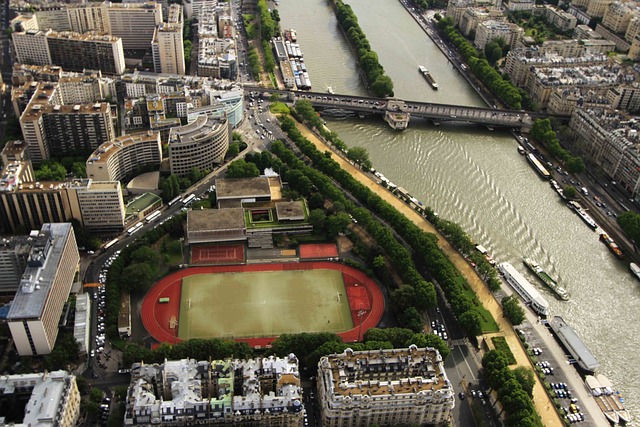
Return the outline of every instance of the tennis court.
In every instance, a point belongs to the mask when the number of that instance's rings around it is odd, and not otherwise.
[[[293,270],[208,274],[197,274],[183,277],[178,328],[178,337],[182,340],[197,338],[233,338],[274,337],[286,333],[313,332],[339,332],[351,330],[354,326],[342,272],[334,269],[305,270]]]
[[[239,264],[245,261],[244,245],[240,244],[238,245],[219,245],[193,246],[191,250],[191,264],[196,265],[209,265],[232,264]]]

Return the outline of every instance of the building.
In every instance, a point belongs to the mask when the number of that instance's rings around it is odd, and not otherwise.
[[[0,376],[0,407],[11,407],[26,400],[26,404],[22,410],[16,411],[23,418],[15,419],[8,413],[3,413],[3,425],[11,425],[17,427],[48,427],[52,426],[61,427],[74,427],[79,418],[81,397],[74,376],[65,371],[54,371],[50,372]]]
[[[125,63],[122,38],[90,32],[83,34],[72,32],[52,32],[46,36],[51,57],[51,63],[59,66],[68,71],[82,72],[86,69],[97,70],[110,75],[121,75],[125,70]]]
[[[72,29],[69,23],[69,19],[67,9],[64,5],[60,7],[53,7],[35,11],[35,16],[37,19],[38,28],[43,30],[50,29],[57,31],[71,31]]]
[[[154,66],[156,73],[185,74],[185,64],[183,38],[183,28],[182,24],[172,23],[162,23],[156,27],[152,43],[152,51]]]
[[[83,4],[71,4],[66,8],[67,12],[70,30],[82,34],[92,31],[95,31],[99,33],[110,33],[110,25],[107,10],[104,4],[96,3],[87,3]]]
[[[569,13],[561,9],[549,5],[545,5],[540,7],[544,10],[542,14],[550,24],[554,25],[557,28],[562,31],[567,31],[572,30],[576,27],[577,23],[576,17]]]
[[[119,181],[95,181],[88,179],[68,186],[66,190],[69,200],[76,201],[81,217],[81,224],[86,228],[94,231],[109,232],[117,232],[122,231],[125,227],[125,216],[126,210],[121,187]]]
[[[473,44],[478,48],[484,50],[487,43],[497,39],[502,38],[508,46],[512,49],[516,46],[517,42],[524,36],[524,30],[516,24],[509,23],[493,20],[486,20],[478,24],[476,31],[476,36]]]
[[[29,156],[28,149],[26,145],[23,141],[19,140],[12,141],[8,141],[0,153],[0,157],[2,161],[2,164],[6,167],[10,163],[16,161],[21,162],[29,160]]]
[[[468,8],[461,14],[459,26],[460,32],[466,36],[468,36],[473,32],[475,32],[478,25],[481,22],[489,20],[504,21],[505,17],[502,11],[493,9],[475,8]]]
[[[106,5],[111,35],[121,38],[124,51],[133,50],[141,50],[145,51],[151,48],[151,44],[155,29],[159,25],[163,22],[162,16],[162,8],[161,4],[151,2],[143,3],[115,3],[107,2]]]
[[[261,176],[262,177],[227,179],[221,179],[219,178],[215,180],[216,190],[216,196],[218,208],[222,208],[241,207],[243,203],[268,202],[272,200],[279,199],[278,194],[280,191],[280,184],[278,179]],[[272,190],[276,191],[277,195],[272,195]]]
[[[620,110],[630,112],[636,112],[640,111],[640,87],[628,85],[619,85],[608,91],[607,98],[611,104],[611,108],[615,110]]]
[[[518,11],[528,11],[532,10],[535,6],[535,0],[508,0],[505,6],[506,10],[511,12]]]
[[[603,17],[608,8],[608,6],[616,0],[588,0],[586,13],[592,18]]]
[[[154,165],[160,166],[163,158],[159,132],[149,132],[124,135],[102,144],[90,155],[86,163],[87,177],[101,181],[121,181],[139,168]]]
[[[244,241],[247,239],[244,212],[243,208],[230,208],[224,209],[189,210],[187,214],[187,244],[191,244],[232,241],[230,242]]]
[[[25,236],[13,236],[0,239],[0,294],[5,295],[14,295],[19,286],[20,280],[26,268],[28,256],[31,250],[31,242]]]
[[[356,352],[348,348],[342,353],[322,357],[318,365],[317,383],[321,417],[321,424],[325,427],[348,427],[377,425],[384,426],[405,425],[444,424],[448,422],[455,404],[455,396],[453,387],[446,375],[442,358],[438,351],[432,348],[418,348],[414,344],[408,348]]]
[[[172,127],[169,134],[169,156],[171,173],[182,177],[187,176],[194,167],[202,171],[213,170],[214,166],[222,162],[228,149],[231,138],[231,128],[226,117],[217,119],[209,115],[200,115],[196,120],[184,126]]]
[[[34,231],[30,234],[34,241],[26,268],[6,319],[18,353],[22,356],[42,355],[52,353],[58,333],[58,324],[64,305],[68,298],[79,264],[80,259],[73,229],[70,223],[48,223],[43,225],[40,231]]]
[[[606,108],[588,109],[575,108],[572,116],[569,125],[578,137],[577,143],[580,150],[604,172],[610,179],[615,180],[632,194],[632,198],[637,198],[640,190],[640,156],[636,148],[638,145],[640,132],[634,119],[615,111]]]
[[[58,82],[60,92],[65,104],[87,104],[97,102],[106,98],[109,91],[104,89],[106,88],[98,72],[98,75],[87,72],[83,76],[62,77]]]
[[[52,32],[51,30],[43,31],[32,29],[25,32],[16,32],[12,34],[13,44],[17,62],[24,64],[41,65],[46,65],[53,64],[49,50],[47,39],[47,35]]]
[[[87,355],[89,351],[91,343],[91,338],[90,334],[91,330],[91,298],[89,293],[76,294],[75,308],[74,331],[74,337],[79,346],[80,353]]]
[[[124,422],[124,426],[138,426],[213,425],[237,425],[295,427],[302,426],[304,411],[301,382],[297,358],[291,353],[287,358],[270,357],[244,360],[237,359],[217,360],[212,362],[187,359],[168,361],[161,365],[133,364],[131,371],[131,381],[127,395]]]
[[[603,17],[602,24],[610,30],[618,34],[625,34],[632,18],[634,15],[635,8],[625,3],[615,2],[608,5]]]

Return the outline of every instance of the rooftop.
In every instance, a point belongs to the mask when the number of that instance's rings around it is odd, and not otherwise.
[[[149,132],[145,132],[128,134],[102,144],[89,156],[87,163],[107,163],[110,157],[124,148],[140,143],[157,143],[160,147],[160,136],[159,132],[147,131]]]
[[[169,136],[169,144],[177,144],[184,143],[188,144],[197,142],[211,134],[217,132],[220,127],[224,126],[228,126],[228,121],[224,118],[219,119],[209,115],[199,115],[197,119],[186,125],[182,126],[175,126],[171,128]]]
[[[57,272],[66,243],[73,231],[71,223],[48,223],[43,225],[41,229],[34,238],[34,245],[29,258],[28,266],[22,277],[19,288],[16,293],[8,316],[8,320],[40,318]]]
[[[142,211],[155,203],[160,202],[162,205],[162,199],[154,193],[147,192],[136,198],[127,204],[126,209],[126,215],[136,214],[141,211]]]
[[[215,179],[216,189],[217,200],[233,198],[244,198],[267,197],[271,196],[269,181],[268,177],[253,177],[251,178],[231,178]]]
[[[275,206],[278,220],[280,221],[285,220],[304,220],[306,216],[305,215],[305,208],[304,203],[300,200],[296,201],[275,202]]]
[[[244,216],[244,212],[242,208],[231,208],[229,209],[215,209],[193,210],[188,211],[187,218],[187,230],[191,232],[204,232],[211,231],[234,230],[240,229],[245,227]]]

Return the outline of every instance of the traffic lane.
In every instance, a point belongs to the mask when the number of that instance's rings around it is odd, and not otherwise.
[[[459,396],[462,391],[466,394],[466,383],[475,376],[466,362],[464,358],[464,351],[458,348],[465,346],[455,346],[452,350],[450,355],[444,362],[447,375],[454,389],[456,404],[452,412],[452,417],[455,425],[464,426],[471,426],[475,425],[472,412],[468,402],[465,404],[466,399],[461,401]]]

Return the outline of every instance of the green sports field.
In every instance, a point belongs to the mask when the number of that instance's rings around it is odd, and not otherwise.
[[[272,337],[287,333],[312,332],[340,332],[354,328],[341,271],[334,270],[293,270],[191,275],[183,278],[178,326],[178,337],[183,340],[195,338],[237,338]]]

